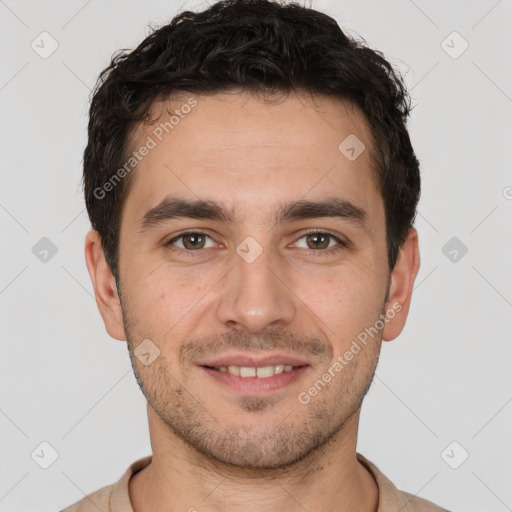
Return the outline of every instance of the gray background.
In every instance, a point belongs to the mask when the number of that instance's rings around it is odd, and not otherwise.
[[[409,124],[412,141],[421,163],[423,186],[417,221],[422,259],[407,326],[398,339],[384,345],[375,380],[363,406],[358,451],[370,459],[399,487],[457,512],[500,512],[512,509],[512,437],[511,326],[512,290],[510,218],[512,210],[512,183],[510,147],[512,102],[511,30],[511,1],[313,1],[311,5],[334,16],[349,33],[362,36],[403,71],[416,106]],[[117,480],[132,461],[150,453],[145,402],[133,376],[125,344],[108,337],[96,306],[83,255],[84,237],[89,227],[80,186],[89,90],[115,50],[134,47],[149,33],[148,24],[160,26],[180,10],[209,5],[205,2],[79,1],[44,2],[0,0],[0,19],[3,43],[0,47],[1,169],[0,221],[2,236],[0,299],[2,334],[0,425],[0,511],[57,511],[97,489]],[[57,51],[43,59],[31,46],[33,41],[48,52],[52,43],[45,31],[58,43]],[[56,255],[40,253],[44,236],[58,249]],[[52,450],[41,442],[48,442],[59,456],[46,470],[39,466],[50,463]],[[442,249],[455,236],[455,245]],[[462,256],[460,242],[469,250]]]

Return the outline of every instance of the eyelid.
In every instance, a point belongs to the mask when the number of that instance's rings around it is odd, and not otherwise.
[[[348,247],[348,243],[339,236],[335,234],[328,230],[325,230],[313,228],[301,232],[301,234],[294,243],[296,244],[297,242],[306,236],[312,234],[321,234],[326,235],[335,240],[339,244],[336,246],[321,250],[309,249],[305,249],[316,255],[327,254],[332,254],[338,250],[343,249]]]
[[[187,235],[194,234],[202,235],[207,237],[214,241],[213,237],[207,229],[202,228],[195,230],[186,230],[182,232],[175,235],[167,241],[164,245],[167,246],[172,246],[172,244],[181,238]],[[195,251],[183,249],[176,247],[176,250],[185,252],[189,253],[194,252],[199,252],[199,250]]]
[[[318,253],[314,255],[331,254],[337,251],[348,247],[348,243],[337,235],[327,230],[312,228],[301,232],[294,235],[296,239],[295,243],[310,234],[321,234],[328,235],[338,243],[338,245],[330,248],[317,250],[313,249],[305,249],[312,253]],[[205,236],[214,241],[213,236],[208,231],[203,228],[195,230],[186,230],[175,235],[165,243],[165,246],[172,246],[172,251],[183,252],[189,255],[192,253],[201,253],[205,249],[189,250],[173,246],[173,243],[183,237],[190,234],[196,234]]]
[[[348,244],[348,242],[341,238],[341,236],[334,233],[327,229],[323,229],[311,228],[312,229],[308,229],[301,231],[301,236],[297,239],[299,239],[309,234],[324,234],[328,235],[337,240],[337,241],[346,245]]]

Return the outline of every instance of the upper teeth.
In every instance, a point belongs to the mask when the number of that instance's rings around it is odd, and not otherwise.
[[[270,377],[277,374],[282,373],[283,371],[287,372],[293,370],[293,365],[289,365],[277,364],[279,365],[260,367],[247,367],[233,366],[235,365],[217,367],[216,369],[224,372],[228,372],[233,375],[244,377],[254,377],[263,378]]]

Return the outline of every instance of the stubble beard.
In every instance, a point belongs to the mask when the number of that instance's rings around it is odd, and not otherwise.
[[[136,334],[137,329],[123,307],[123,319],[131,363],[137,382],[150,406],[170,434],[183,442],[215,467],[232,467],[258,474],[272,471],[289,469],[319,456],[341,435],[349,419],[358,416],[363,399],[371,386],[377,365],[380,351],[380,340],[376,339],[363,348],[366,357],[357,356],[348,364],[307,405],[300,404],[295,395],[296,405],[293,411],[285,415],[281,414],[280,402],[274,396],[262,397],[241,396],[238,401],[241,415],[254,414],[254,423],[239,425],[229,425],[205,403],[200,403],[187,388],[170,373],[163,352],[148,368],[134,362],[135,340],[144,339]],[[263,414],[272,418],[272,422],[257,423]],[[304,383],[306,389],[321,377],[322,371],[312,381]]]

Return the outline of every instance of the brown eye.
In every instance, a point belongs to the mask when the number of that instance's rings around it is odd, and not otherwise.
[[[196,233],[186,234],[186,235],[182,236],[184,242],[183,244],[186,249],[199,249],[203,248],[205,242],[205,238],[202,234]]]
[[[335,254],[339,251],[346,249],[348,247],[346,243],[336,236],[328,232],[317,231],[313,231],[302,235],[295,244],[295,246],[308,251],[311,256],[329,256]]]
[[[306,235],[306,239],[309,247],[313,249],[324,249],[328,248],[331,235],[324,233],[314,233]]]
[[[206,248],[207,239],[211,239],[210,235],[200,232],[185,232],[169,241],[166,245],[171,246],[175,246],[176,250],[195,251]],[[181,243],[177,242],[181,241]]]

